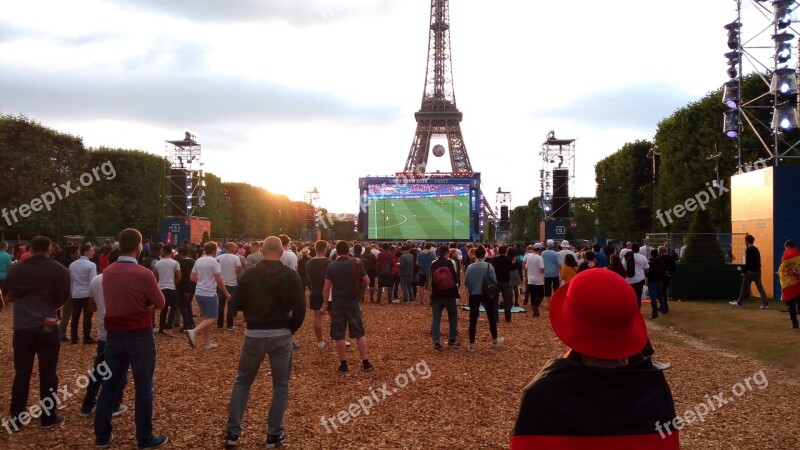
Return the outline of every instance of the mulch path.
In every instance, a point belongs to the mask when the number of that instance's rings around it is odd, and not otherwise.
[[[486,319],[479,321],[477,351],[471,354],[466,350],[468,313],[459,312],[460,349],[433,350],[430,337],[430,308],[413,305],[365,305],[364,309],[373,373],[361,372],[355,344],[349,350],[351,369],[345,376],[337,372],[338,360],[331,345],[320,351],[314,340],[311,313],[295,338],[303,347],[295,353],[286,428],[291,449],[454,449],[459,448],[508,449],[509,435],[518,410],[522,390],[548,359],[559,356],[566,349],[551,331],[546,310],[541,318],[515,313],[512,324],[499,323],[500,334],[506,338],[506,345],[499,349],[492,348]],[[655,330],[652,334],[658,360],[671,362],[675,367],[667,373],[679,415],[723,391],[732,401],[681,431],[683,449],[799,449],[798,418],[800,403],[797,375],[770,365],[706,346],[685,344],[681,336],[667,330]],[[184,338],[157,336],[157,365],[155,377],[154,432],[169,435],[168,449],[221,449],[231,387],[235,378],[244,325],[239,316],[236,331],[214,329],[213,338],[221,347],[210,351],[191,349]],[[79,393],[65,403],[66,425],[54,430],[42,430],[36,424],[10,436],[0,427],[0,449],[93,449],[92,419],[78,416],[83,391],[77,388],[74,381],[91,366],[96,347],[63,344],[59,364],[60,383]],[[240,449],[264,448],[266,417],[271,395],[271,382],[266,361],[252,388]],[[9,309],[0,314],[0,410],[7,415],[13,372]],[[133,415],[133,387],[131,382],[124,397],[130,411],[114,420],[115,448],[136,448]],[[334,429],[329,420],[360,401],[367,405],[367,398],[373,398],[369,415],[362,413]],[[735,398],[731,388],[762,370],[769,384],[762,390],[752,381],[750,390]],[[37,399],[38,381],[33,375],[30,405]],[[383,399],[383,384],[391,395]],[[447,321],[443,319],[442,331],[447,332]],[[678,306],[672,314],[681,314]]]

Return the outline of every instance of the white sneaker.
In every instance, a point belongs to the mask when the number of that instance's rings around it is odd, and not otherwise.
[[[160,329],[158,328],[160,327],[153,327],[153,333],[158,333]]]
[[[346,347],[350,347],[351,345],[352,344],[348,341],[345,341]]]
[[[238,328],[235,326],[231,327],[228,327],[227,330],[230,331],[234,331]]]
[[[475,345],[471,343],[472,344],[469,344],[468,350],[471,354],[472,353],[475,351]]]
[[[672,367],[671,363],[667,362],[662,362],[652,361],[652,365],[657,369],[663,371],[670,370]]]
[[[736,301],[732,301],[728,303],[731,305],[736,307],[740,307],[743,305],[741,305]]]
[[[189,344],[192,348],[196,348],[196,339],[195,337],[196,333],[194,329],[189,329],[191,330],[186,330],[186,334]]]
[[[122,404],[120,404],[117,410],[113,412],[112,413],[112,417],[115,417],[120,415],[123,414],[128,411],[128,407],[126,405]]]
[[[504,345],[505,339],[502,337],[498,337],[494,342],[494,347],[497,348],[501,347]]]
[[[209,350],[218,348],[218,344],[214,343],[208,343],[205,347],[204,345],[204,349]]]
[[[764,305],[760,306],[760,309],[769,309],[769,304]]]
[[[317,345],[319,349],[324,349],[326,346],[326,342],[324,341],[319,341]]]

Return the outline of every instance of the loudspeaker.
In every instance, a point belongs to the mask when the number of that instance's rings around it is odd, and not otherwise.
[[[182,169],[171,168],[169,178],[170,186],[170,211],[172,216],[183,216],[187,215],[186,207],[187,199],[187,193],[186,189],[187,181],[187,170]]]
[[[508,206],[503,205],[505,206],[501,206],[500,211],[500,218],[501,222],[504,221],[509,221]]]
[[[569,169],[553,169],[553,186],[552,209],[552,218],[570,218],[569,199]]]

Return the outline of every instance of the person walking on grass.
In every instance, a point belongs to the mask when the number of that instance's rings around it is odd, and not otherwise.
[[[323,301],[323,290],[325,283],[325,278],[328,267],[333,261],[325,255],[327,247],[327,241],[320,240],[315,243],[315,256],[307,262],[305,268],[309,281],[310,288],[309,307],[313,311],[314,319],[313,327],[317,342],[317,346],[321,349],[325,348],[326,344],[322,336],[322,314],[321,310],[325,301]]]
[[[489,323],[490,331],[493,341],[494,347],[501,347],[504,343],[505,339],[502,337],[498,337],[496,317],[497,318],[496,304],[492,298],[483,292],[484,278],[489,278],[495,283],[497,283],[497,278],[493,267],[489,263],[485,262],[486,252],[485,248],[480,244],[475,250],[476,261],[468,266],[465,275],[465,285],[467,286],[469,297],[469,351],[474,353],[477,328],[477,323],[480,311],[480,306],[483,305],[485,309]]]
[[[237,310],[242,311],[247,325],[239,361],[237,376],[232,389],[224,445],[228,448],[235,448],[242,433],[242,421],[249,397],[250,390],[265,357],[269,358],[273,386],[271,404],[268,416],[266,448],[277,448],[283,446],[287,439],[284,424],[284,418],[289,398],[289,384],[292,366],[292,336],[301,326],[305,317],[304,289],[298,273],[280,262],[284,247],[276,236],[270,236],[264,242],[262,252],[265,258],[243,274],[238,284],[234,299]]]
[[[321,311],[323,315],[330,306],[331,325],[330,337],[336,342],[336,347],[340,362],[339,371],[343,373],[349,370],[346,349],[345,332],[348,331],[349,338],[356,339],[363,370],[368,372],[374,369],[368,358],[368,348],[365,332],[362,312],[360,304],[363,300],[363,291],[370,282],[361,259],[349,257],[349,247],[346,241],[340,240],[336,244],[337,259],[327,267],[323,292],[323,299],[333,298],[330,305],[324,302]]]
[[[762,301],[761,309],[768,309],[769,305],[767,296],[762,284],[761,277],[761,259],[759,249],[754,245],[755,237],[748,234],[745,237],[746,246],[745,257],[745,266],[742,275],[742,284],[738,300],[729,302],[732,306],[741,307],[744,300],[751,298],[751,291],[750,287],[752,283],[755,283]]]
[[[165,299],[151,270],[137,264],[137,258],[142,248],[142,237],[139,231],[131,228],[121,231],[119,238],[120,257],[104,271],[102,282],[105,311],[106,345],[104,351],[104,357],[111,376],[103,381],[97,403],[94,424],[95,444],[96,448],[107,448],[113,440],[111,420],[119,390],[129,365],[132,371],[135,389],[135,420],[138,449],[143,450],[159,448],[168,442],[167,436],[152,434],[153,399],[153,383],[156,359],[155,343],[150,312],[165,307]]]
[[[197,345],[197,338],[200,337],[204,342],[203,348],[207,350],[217,348],[219,345],[210,341],[211,328],[217,320],[218,314],[217,288],[228,302],[232,298],[226,287],[222,277],[220,263],[216,260],[217,246],[215,242],[211,241],[204,244],[204,255],[196,261],[191,273],[191,280],[196,283],[195,297],[200,311],[201,319],[199,324],[193,329],[186,331],[188,342],[195,349]]]
[[[440,340],[440,330],[442,310],[446,309],[448,314],[449,328],[448,346],[455,349],[459,347],[457,340],[457,326],[458,320],[457,301],[459,284],[455,261],[448,259],[449,248],[443,245],[437,249],[438,258],[430,264],[431,288],[430,302],[432,309],[432,320],[431,333],[435,350],[443,349]]]
[[[4,303],[13,303],[12,338],[14,373],[10,404],[10,421],[3,420],[3,425],[9,433],[22,431],[21,415],[27,411],[31,377],[35,361],[38,357],[39,381],[39,395],[41,407],[40,423],[43,428],[61,426],[66,418],[57,415],[51,396],[59,387],[57,370],[60,347],[57,314],[56,310],[64,305],[70,295],[70,272],[57,262],[49,258],[51,247],[50,238],[38,236],[31,240],[31,257],[11,267],[3,289]],[[47,398],[51,399],[49,407],[45,406]]]

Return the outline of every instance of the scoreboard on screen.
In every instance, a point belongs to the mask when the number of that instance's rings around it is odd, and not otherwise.
[[[389,240],[470,241],[478,240],[480,235],[480,216],[482,201],[480,186],[480,173],[474,174],[399,174],[394,177],[368,177],[359,179],[360,197],[359,232],[365,233],[367,240]]]

